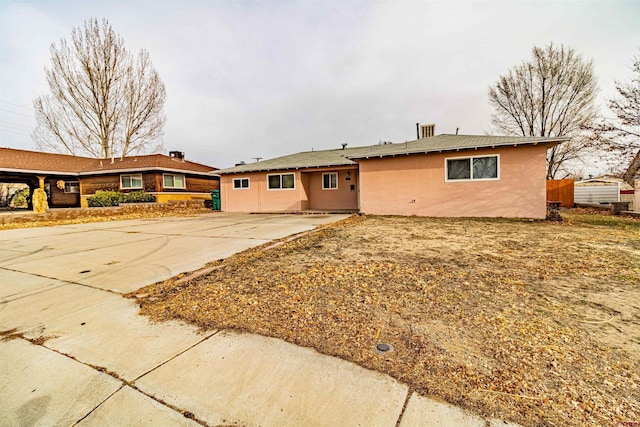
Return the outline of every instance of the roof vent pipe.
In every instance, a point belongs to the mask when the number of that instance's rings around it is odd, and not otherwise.
[[[342,146],[342,150],[345,150],[347,145],[348,145],[347,143],[343,143],[341,144]]]
[[[418,123],[416,123],[416,139],[420,139],[420,124]]]
[[[458,135],[459,129],[459,127],[457,127],[456,130],[456,135]]]

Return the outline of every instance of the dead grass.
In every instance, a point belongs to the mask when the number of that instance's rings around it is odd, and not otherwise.
[[[0,230],[23,228],[29,228],[76,224],[117,221],[146,218],[153,218],[171,216],[190,216],[205,213],[210,213],[211,209],[202,208],[182,207],[176,206],[175,208],[169,209],[150,209],[142,211],[130,212],[120,212],[111,214],[107,214],[87,209],[83,216],[77,218],[67,219],[50,219],[40,220],[36,219],[20,222],[11,222],[4,224],[0,224]],[[15,213],[20,214],[20,212]]]
[[[171,280],[139,290],[142,312],[158,320],[178,318],[206,328],[230,328],[281,338],[391,375],[425,395],[432,395],[485,416],[498,417],[530,426],[620,425],[640,421],[640,221],[579,212],[565,214],[563,223],[532,222],[509,220],[447,219],[404,217],[355,217],[334,226],[268,250],[257,248],[230,257],[209,274],[177,285]],[[378,342],[390,343],[395,350],[382,356],[373,350]]]

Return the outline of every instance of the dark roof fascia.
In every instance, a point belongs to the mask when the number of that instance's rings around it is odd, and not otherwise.
[[[215,171],[206,172],[198,171],[193,171],[182,169],[178,169],[159,167],[153,167],[112,169],[104,170],[98,170],[84,171],[79,173],[78,176],[83,177],[87,177],[95,175],[105,175],[114,174],[129,173],[134,172],[139,173],[148,172],[146,173],[157,172],[167,172],[187,174],[205,176],[214,176],[216,175]]]
[[[148,167],[146,168],[129,168],[105,170],[89,171],[78,172],[58,171],[37,170],[4,168],[0,168],[1,171],[6,172],[26,174],[31,174],[51,176],[51,175],[58,176],[88,177],[95,175],[102,175],[117,174],[135,172],[168,172],[204,176],[206,177],[218,175],[213,171],[209,172],[193,171],[182,169],[177,169],[158,167]]]
[[[378,158],[392,157],[424,154],[453,152],[470,151],[476,151],[482,149],[490,149],[511,147],[515,147],[525,145],[537,145],[541,144],[556,145],[570,140],[570,138],[558,138],[557,140],[547,141],[534,141],[515,143],[514,142],[496,143],[484,145],[480,145],[471,147],[445,148],[432,149],[432,150],[425,149],[402,152],[377,154],[366,156],[365,155],[347,156],[347,158],[353,161],[364,160]]]

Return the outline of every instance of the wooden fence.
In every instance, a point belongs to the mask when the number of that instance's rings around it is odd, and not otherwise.
[[[570,208],[574,207],[574,179],[565,179],[561,180],[546,180],[546,186],[547,202],[560,202],[560,207]]]

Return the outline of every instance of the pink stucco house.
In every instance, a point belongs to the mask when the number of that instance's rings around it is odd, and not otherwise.
[[[230,212],[280,212],[314,210],[341,210],[359,212],[366,214],[434,216],[441,217],[495,217],[544,218],[546,214],[546,153],[548,148],[569,140],[564,138],[457,135],[442,135],[424,137],[410,142],[328,150],[304,152],[216,171],[220,176],[222,210]]]

